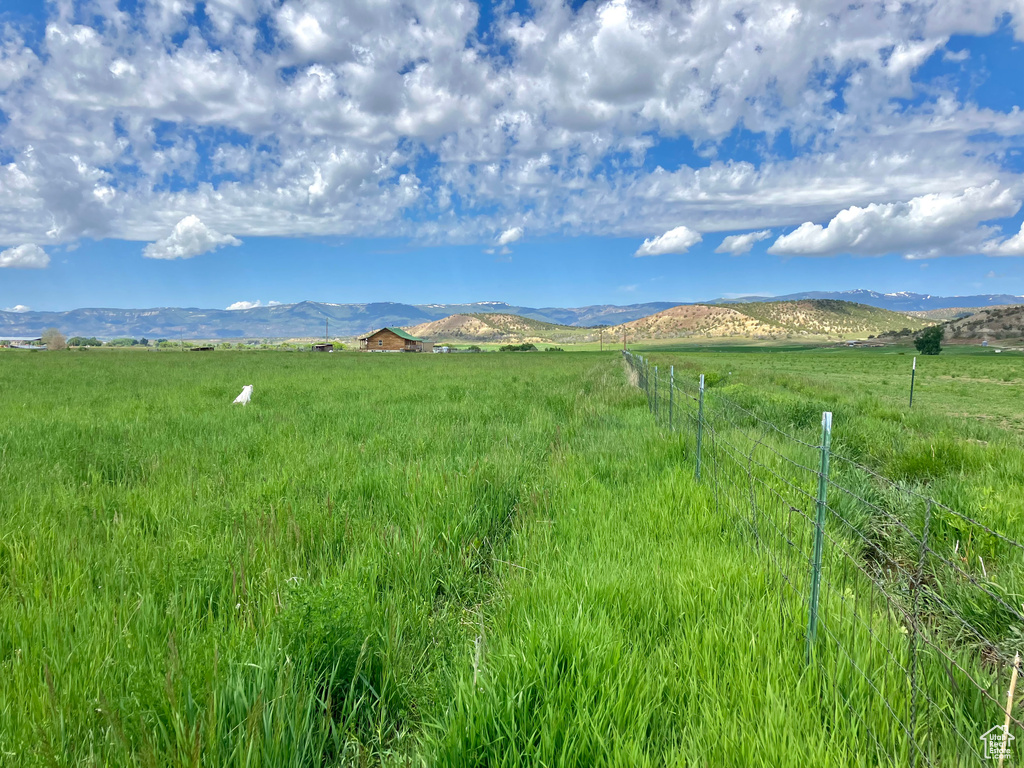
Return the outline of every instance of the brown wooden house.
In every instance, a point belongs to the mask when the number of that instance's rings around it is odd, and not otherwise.
[[[433,343],[413,336],[399,328],[385,327],[365,337],[359,339],[361,351],[394,352],[432,352]]]

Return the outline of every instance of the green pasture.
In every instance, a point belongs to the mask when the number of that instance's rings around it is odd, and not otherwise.
[[[729,384],[746,389],[750,398],[769,404],[774,395],[803,396],[823,406],[852,405],[855,409],[870,410],[872,402],[884,403],[893,410],[884,414],[883,422],[898,425],[909,420],[926,436],[957,433],[962,422],[969,432],[992,430],[997,441],[1024,432],[1024,354],[971,345],[946,345],[939,356],[920,356],[911,345],[874,348],[820,347],[816,348],[715,346],[636,347],[662,366],[677,364],[691,376],[701,372],[729,377]],[[913,411],[909,406],[912,360],[917,357]]]
[[[874,766],[891,747],[896,764],[907,764],[892,716],[861,678],[804,662],[805,604],[780,583],[778,568],[756,550],[709,482],[694,483],[690,440],[657,427],[615,348],[607,352],[420,355],[68,352],[0,353],[0,764],[16,766],[322,766],[345,765],[542,766]],[[665,349],[651,357],[689,377],[704,371],[715,386],[803,435],[828,407],[836,411],[836,448],[982,510],[990,524],[1019,535],[1021,359],[946,355],[920,362],[914,411],[903,406],[910,357],[864,350],[781,351],[768,354]],[[880,618],[869,631],[851,623],[847,651],[867,667],[877,664],[876,639],[901,649],[901,628]],[[932,747],[945,765],[965,764],[953,740],[940,736]],[[906,711],[910,690],[889,670],[888,699]],[[974,728],[975,708],[953,701],[950,716]],[[255,387],[248,407],[230,403],[246,383]],[[826,606],[839,621],[847,607],[836,599]]]

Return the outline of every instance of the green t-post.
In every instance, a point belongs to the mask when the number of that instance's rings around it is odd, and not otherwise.
[[[916,358],[914,356],[912,366],[912,374],[911,381],[910,394],[909,407],[912,408],[913,402],[914,384],[915,380],[916,368]]]

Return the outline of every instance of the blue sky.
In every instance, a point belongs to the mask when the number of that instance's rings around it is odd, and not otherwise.
[[[226,307],[239,302],[362,301],[445,302],[496,300],[536,306],[626,303],[860,288],[940,294],[1024,293],[1024,25],[1019,2],[865,4],[714,2],[487,2],[420,0],[394,4],[297,0],[6,2],[0,12],[0,309],[169,306]]]

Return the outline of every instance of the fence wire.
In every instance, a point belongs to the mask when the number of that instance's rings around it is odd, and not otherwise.
[[[1013,667],[1021,668],[1018,652],[1024,641],[1024,545],[976,519],[832,450],[830,468],[822,472],[823,445],[801,439],[715,389],[654,366],[641,355],[623,352],[655,420],[683,443],[701,483],[709,484],[716,507],[735,521],[744,540],[762,554],[779,589],[779,621],[801,628],[799,638],[808,647],[808,663],[820,679],[822,704],[842,707],[830,714],[836,726],[855,727],[862,750],[850,759],[880,765],[940,766],[985,764],[997,759],[1005,744],[1011,760],[1014,740],[1024,749],[1024,725],[1016,690],[1008,702]],[[818,605],[811,606],[818,504],[824,510]],[[817,612],[817,632],[810,629],[810,613]]]

